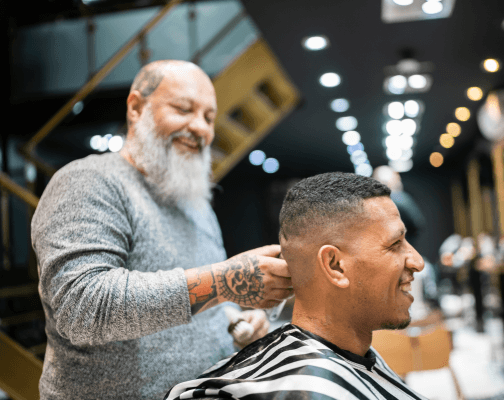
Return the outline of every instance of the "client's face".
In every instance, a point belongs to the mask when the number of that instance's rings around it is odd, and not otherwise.
[[[367,326],[374,330],[383,329],[401,329],[406,327],[410,321],[409,309],[414,299],[410,292],[414,272],[419,272],[423,269],[424,263],[422,258],[419,254],[405,239],[405,227],[401,219],[397,208],[389,197],[379,197],[364,200],[365,217],[351,236],[357,238],[352,246],[352,269],[349,289],[354,307],[355,317]]]

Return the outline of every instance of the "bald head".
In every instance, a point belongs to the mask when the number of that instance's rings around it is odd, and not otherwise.
[[[200,67],[190,62],[179,60],[159,60],[146,65],[139,71],[134,80],[131,87],[130,92],[135,90],[139,92],[143,97],[147,97],[154,92],[161,82],[163,78],[179,73],[183,73],[189,70],[199,70],[205,75],[206,75]]]

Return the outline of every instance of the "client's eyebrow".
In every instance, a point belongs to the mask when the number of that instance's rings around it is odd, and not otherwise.
[[[390,240],[389,241],[391,242],[395,240],[400,237],[405,236],[407,231],[406,227],[403,226],[400,230],[400,231],[395,234],[396,235],[391,236]]]

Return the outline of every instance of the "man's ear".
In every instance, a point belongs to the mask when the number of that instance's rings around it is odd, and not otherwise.
[[[347,288],[350,284],[347,274],[348,273],[341,250],[337,247],[332,245],[324,245],[319,250],[317,256],[317,262],[318,266],[329,281],[333,284],[340,288]]]
[[[128,120],[131,125],[135,124],[140,118],[144,106],[146,102],[145,98],[141,95],[139,91],[133,89],[130,93],[127,99],[127,116]]]

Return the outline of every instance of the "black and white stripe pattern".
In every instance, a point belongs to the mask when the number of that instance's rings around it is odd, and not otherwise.
[[[363,357],[350,353],[303,329],[290,324],[285,325],[208,370],[197,379],[176,385],[169,391],[163,400],[175,400],[205,398],[215,399],[268,400],[300,399],[333,400],[363,400],[367,399],[382,400],[394,399],[425,400],[425,398],[409,389],[399,377],[390,369],[382,358],[372,349]]]

